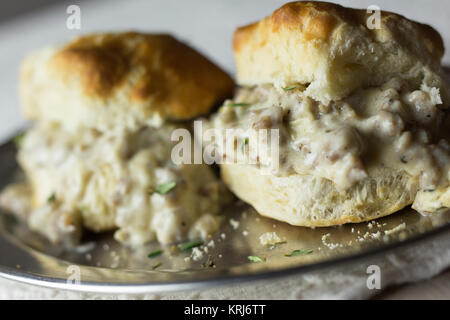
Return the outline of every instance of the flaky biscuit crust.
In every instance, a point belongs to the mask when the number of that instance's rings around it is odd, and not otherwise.
[[[111,108],[113,113],[135,113],[137,117],[146,118],[156,114],[163,119],[174,120],[186,120],[208,112],[215,104],[232,93],[234,85],[232,80],[227,74],[198,52],[169,35],[130,33],[93,34],[78,38],[61,48],[46,49],[31,55],[23,64],[21,72],[21,94],[26,116],[34,120],[51,118],[58,114],[57,108],[76,108],[80,104],[84,112],[101,112],[106,108]],[[73,114],[75,110],[65,110],[67,114]]]
[[[297,226],[316,227],[321,227],[368,221],[394,213],[413,203],[415,197],[418,190],[418,182],[403,171],[399,172],[388,168],[374,168],[370,174],[370,178],[362,181],[344,192],[337,190],[331,181],[320,177],[296,174],[284,177],[261,174],[260,169],[247,165],[233,165],[221,165],[222,178],[229,188],[244,201],[250,204],[262,215]]]
[[[238,74],[238,85],[250,87],[268,84],[287,89],[300,83],[305,89],[304,94],[325,105],[349,97],[354,91],[369,87],[381,87],[393,79],[400,79],[410,91],[432,87],[437,88],[443,103],[437,106],[446,109],[449,105],[449,89],[442,72],[440,61],[444,52],[443,42],[438,32],[430,26],[411,21],[404,17],[390,12],[381,12],[380,28],[370,29],[367,22],[371,14],[364,10],[351,9],[327,2],[289,2],[269,16],[255,23],[240,28],[235,32],[233,43]],[[345,190],[338,190],[332,181],[312,174],[291,174],[287,176],[264,175],[256,166],[235,164],[223,164],[221,173],[224,181],[237,196],[253,206],[262,215],[299,226],[320,227],[367,221],[391,214],[409,205],[423,213],[439,211],[440,207],[448,207],[450,196],[449,188],[445,186],[433,192],[419,190],[418,179],[403,171],[381,165],[369,166],[367,177]],[[364,106],[365,101],[358,101]]]
[[[444,51],[443,42],[438,32],[430,26],[411,21],[402,16],[388,12],[381,11],[380,28],[369,29],[367,22],[371,15],[365,10],[352,9],[329,3],[300,1],[286,4],[277,10],[272,15],[252,24],[237,29],[234,35],[233,44],[238,74],[238,84],[248,86],[269,83],[284,86],[296,83],[309,84],[308,93],[317,100],[324,103],[342,98],[357,88],[380,85],[395,76],[408,80],[415,86],[422,84],[441,88],[443,98],[447,101],[448,90],[442,79],[440,60]]]

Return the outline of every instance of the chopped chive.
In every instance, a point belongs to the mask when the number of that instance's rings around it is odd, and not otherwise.
[[[196,247],[203,245],[203,242],[199,241],[193,241],[189,242],[178,245],[178,248],[182,251],[187,251]]]
[[[148,254],[148,258],[153,258],[159,256],[163,253],[163,250],[156,250]]]
[[[266,260],[266,258],[262,258],[257,256],[248,256],[249,261],[253,262],[254,263],[258,263],[265,262]]]
[[[166,182],[168,183],[159,184],[155,189],[151,189],[150,192],[150,193],[154,193],[155,192],[159,194],[164,195],[168,193],[173,189],[176,187],[176,182]]]
[[[249,141],[249,138],[247,137],[245,137],[242,142],[242,151],[245,152],[245,146],[248,145]]]
[[[292,87],[287,87],[281,88],[285,91],[289,91],[294,89],[298,87],[295,86],[290,86]]]
[[[251,103],[246,103],[243,102],[239,103],[231,103],[226,105],[232,107],[236,107],[249,106],[250,104]]]
[[[57,194],[53,193],[47,198],[47,202],[49,203],[53,203],[56,199],[56,195]]]
[[[25,133],[23,133],[16,135],[13,139],[13,141],[16,147],[19,148],[22,146],[24,138],[25,138]]]
[[[312,253],[314,251],[311,249],[304,249],[300,250],[295,250],[293,251],[289,254],[285,254],[286,257],[290,257],[300,255],[304,255]]]
[[[162,262],[160,262],[152,266],[152,270],[154,270],[161,266],[162,264]]]

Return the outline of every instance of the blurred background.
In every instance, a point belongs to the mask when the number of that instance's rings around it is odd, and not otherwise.
[[[20,61],[29,51],[47,44],[64,42],[77,35],[94,31],[133,30],[152,32],[170,32],[199,50],[234,75],[233,53],[231,47],[232,33],[236,27],[250,23],[268,15],[287,1],[271,0],[144,0],[83,0],[79,1],[47,0],[17,0],[9,1],[1,0],[0,8],[0,142],[5,141],[26,123],[20,115],[17,93],[18,69]],[[402,14],[409,18],[431,25],[439,31],[444,39],[447,48],[450,48],[450,0],[342,0],[333,2],[352,7],[366,8],[370,5],[377,5],[382,9]],[[67,28],[66,21],[70,15],[66,12],[69,5],[78,5],[81,10],[81,26],[80,30]],[[450,65],[450,50],[445,55],[443,63]]]

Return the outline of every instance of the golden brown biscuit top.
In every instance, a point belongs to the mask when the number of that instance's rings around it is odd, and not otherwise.
[[[69,87],[73,85],[79,87],[87,98],[105,100],[112,99],[118,95],[124,95],[131,105],[138,105],[146,114],[157,112],[164,118],[174,120],[188,119],[207,112],[212,108],[215,103],[231,94],[234,86],[232,79],[222,70],[196,51],[169,35],[159,34],[143,34],[131,32],[127,33],[93,34],[78,38],[71,42],[54,55],[49,64],[55,78],[62,80]]]
[[[252,24],[238,28],[234,34],[233,43],[233,47],[235,51],[239,51],[241,45],[247,41],[259,24],[267,24],[271,32],[280,32],[284,28],[301,33],[305,40],[313,41],[318,40],[326,41],[341,24],[344,23],[370,30],[367,26],[367,20],[370,15],[366,10],[360,9],[347,8],[340,5],[326,2],[314,1],[299,1],[288,3],[276,10],[272,15]],[[381,11],[381,15],[383,22],[382,27],[388,25],[394,25],[407,22],[412,24],[420,34],[421,39],[413,39],[418,42],[423,42],[428,53],[438,60],[442,58],[444,51],[444,47],[442,39],[439,33],[429,25],[418,23],[410,20],[400,15],[385,11]],[[399,25],[397,32],[399,36],[403,32]],[[374,33],[378,32],[377,28],[373,30]]]
[[[325,104],[345,97],[358,89],[382,85],[394,78],[404,79],[411,88],[434,87],[439,90],[444,104],[448,105],[450,91],[444,79],[440,63],[444,50],[443,42],[439,34],[432,27],[409,20],[397,14],[382,11],[378,12],[347,8],[334,4],[322,2],[293,2],[284,5],[269,16],[255,23],[237,29],[233,41],[237,71],[237,82],[243,86],[252,86],[266,84],[272,84],[278,87],[285,87],[297,84],[305,85],[307,95]]]

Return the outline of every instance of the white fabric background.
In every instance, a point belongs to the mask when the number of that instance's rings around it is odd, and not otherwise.
[[[57,5],[40,9],[5,21],[0,21],[0,121],[0,141],[4,141],[16,130],[25,124],[20,115],[17,94],[17,72],[20,61],[28,51],[46,44],[64,41],[80,33],[113,30],[139,30],[153,32],[170,32],[197,48],[230,72],[234,73],[233,57],[231,47],[232,32],[238,26],[249,23],[269,14],[286,1],[272,0],[195,0],[187,1],[165,0],[136,0],[130,1],[108,0],[86,1],[60,1]],[[364,271],[369,262],[337,268],[330,271],[260,283],[208,290],[164,295],[127,296],[127,298],[185,298],[190,299],[207,298],[276,299],[293,298],[365,298],[379,292],[367,290],[365,283],[367,276]],[[439,240],[417,246],[377,259],[383,271],[383,289],[392,284],[425,279],[435,275],[450,265],[450,234]],[[446,47],[450,47],[450,0],[399,0],[395,1],[383,0],[345,0],[336,2],[349,6],[364,8],[374,3],[384,10],[397,12],[416,20],[430,24],[440,31],[444,39]],[[76,293],[31,287],[0,279],[0,298],[125,298],[124,296],[85,295]],[[82,12],[82,27],[80,31],[68,30],[66,26],[66,9],[69,4],[79,4]],[[450,51],[445,54],[443,64],[450,64]]]

